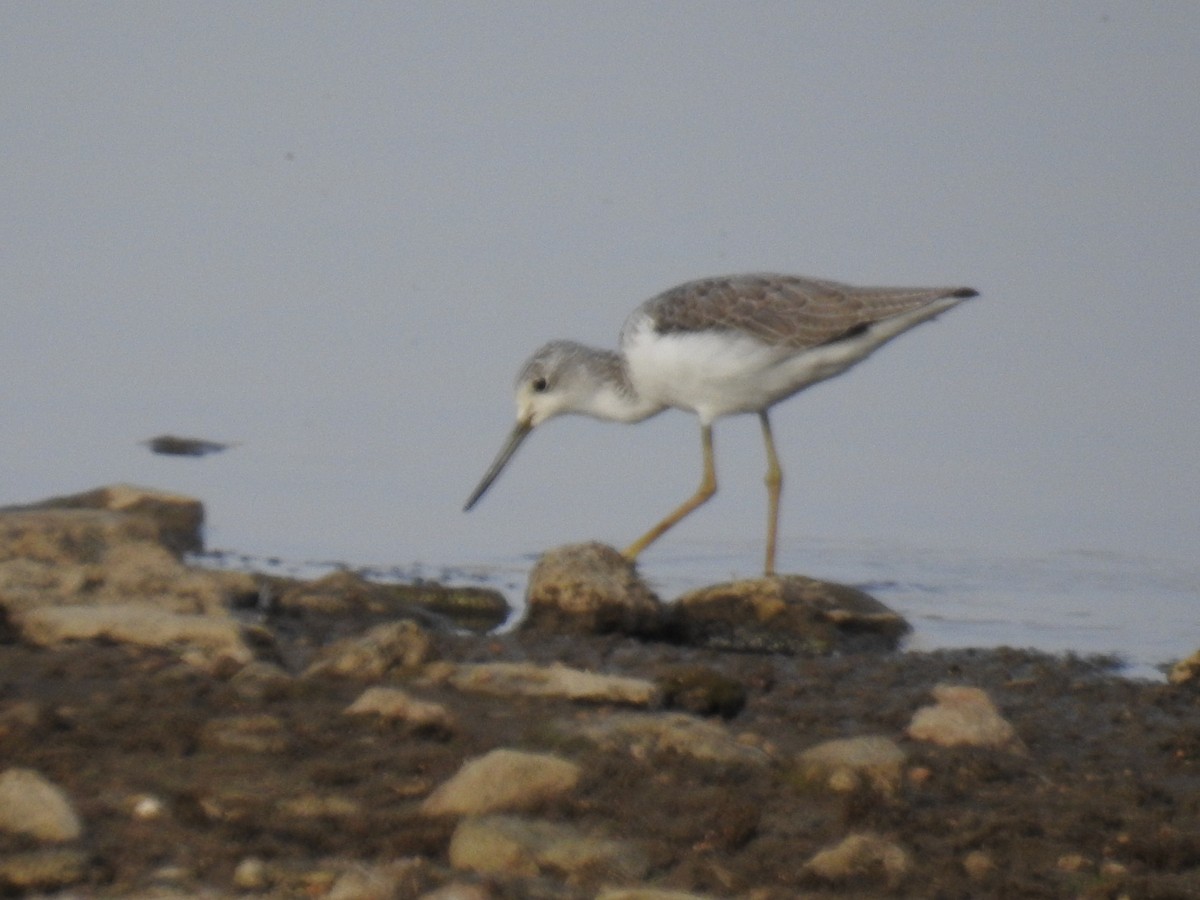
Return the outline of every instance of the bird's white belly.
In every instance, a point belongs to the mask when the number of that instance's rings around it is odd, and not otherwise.
[[[637,327],[626,333],[623,349],[631,381],[639,396],[669,406],[693,411],[707,423],[724,415],[760,411],[810,384],[836,374],[862,357],[851,348],[829,345],[804,351],[767,344],[749,336],[732,331],[658,334],[647,327]]]

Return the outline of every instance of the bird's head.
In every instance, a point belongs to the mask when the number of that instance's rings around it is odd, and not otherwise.
[[[545,345],[532,355],[519,372],[515,383],[516,423],[500,452],[465,505],[463,510],[470,510],[488,489],[514,454],[524,439],[535,427],[556,416],[584,408],[587,395],[595,389],[586,371],[587,350],[581,345],[566,341],[554,341]]]

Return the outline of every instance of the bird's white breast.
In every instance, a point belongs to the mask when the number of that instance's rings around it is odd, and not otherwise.
[[[854,362],[838,347],[799,352],[791,348],[769,345],[753,337],[734,331],[656,333],[649,318],[633,322],[624,332],[622,348],[631,382],[641,398],[694,412],[706,423],[725,415],[760,411],[806,386],[840,371]]]

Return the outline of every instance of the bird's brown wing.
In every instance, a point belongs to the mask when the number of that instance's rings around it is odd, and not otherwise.
[[[651,316],[660,334],[707,330],[727,330],[745,333],[771,344],[796,348],[813,347],[853,335],[875,322],[916,309],[941,298],[975,296],[977,292],[968,288],[914,288],[858,287],[835,282],[792,276],[764,274],[708,278],[679,285],[649,300],[640,311]]]

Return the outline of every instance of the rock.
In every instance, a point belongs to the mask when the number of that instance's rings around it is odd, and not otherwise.
[[[850,792],[865,784],[884,796],[892,796],[901,784],[906,754],[892,739],[881,736],[863,736],[853,738],[830,740],[810,748],[799,754],[797,761],[802,777],[810,781],[820,781],[835,792]]]
[[[308,792],[281,801],[277,808],[281,814],[298,819],[360,819],[364,813],[364,807],[359,801],[345,796],[334,794],[319,794]]]
[[[725,726],[684,713],[670,712],[655,714],[629,713],[614,713],[583,723],[566,723],[562,726],[567,732],[584,738],[606,749],[620,750],[641,757],[662,753],[675,753],[706,761],[752,765],[766,765],[771,759],[765,751],[732,736]]]
[[[1200,649],[1190,656],[1177,662],[1171,668],[1168,675],[1169,683],[1179,685],[1195,681],[1200,675]]]
[[[344,712],[348,715],[376,715],[384,718],[400,720],[418,729],[427,729],[450,733],[456,729],[455,718],[440,704],[419,700],[401,689],[375,686],[367,688]]]
[[[652,635],[658,632],[664,615],[662,603],[637,575],[634,565],[612,548],[599,543],[587,543],[560,547],[546,552],[535,565],[530,575],[526,601],[526,613],[519,626],[522,631],[543,631],[563,633],[616,633],[636,635]]]
[[[60,848],[11,853],[0,855],[0,893],[21,895],[26,892],[50,890],[63,887],[82,881],[87,876],[88,856],[82,851]]]
[[[912,738],[947,747],[963,746],[994,747],[1020,753],[1024,751],[1023,745],[1011,724],[1002,717],[985,691],[974,687],[942,684],[932,690],[937,705],[921,708],[915,713],[906,732]]]
[[[836,651],[891,651],[911,628],[903,618],[864,592],[854,588],[795,575],[744,580],[702,588],[681,596],[672,608],[668,632],[675,640],[690,645],[745,652],[784,653],[796,655],[823,655]]]
[[[493,900],[494,896],[484,885],[453,882],[433,891],[420,896],[417,900]]]
[[[414,618],[429,624],[451,622],[455,625],[477,631],[487,631],[503,623],[511,612],[507,602],[499,591],[475,587],[450,587],[432,583],[404,584],[372,582],[351,571],[337,571],[313,581],[286,583],[277,600],[278,608],[286,610],[301,610],[328,614],[369,613],[390,618]]]
[[[962,861],[963,868],[969,878],[975,881],[983,880],[995,870],[996,864],[991,854],[982,850],[973,850],[966,854]]]
[[[573,790],[582,775],[579,766],[557,756],[524,752],[498,748],[483,756],[467,761],[454,776],[437,788],[422,804],[421,811],[428,815],[477,815],[485,813],[528,808]]]
[[[246,700],[259,701],[278,699],[285,697],[296,683],[296,679],[277,664],[256,660],[241,667],[230,679],[229,683],[238,696]]]
[[[82,833],[82,824],[70,801],[62,790],[32,769],[10,768],[0,774],[0,831],[26,835],[43,842],[62,842],[76,840]]]
[[[24,640],[39,646],[53,646],[67,641],[104,639],[118,642],[190,652],[192,661],[201,665],[211,665],[225,658],[242,664],[253,660],[253,653],[243,640],[240,625],[229,615],[180,614],[167,611],[147,602],[136,601],[123,604],[50,606],[29,608],[11,614],[11,618]]]
[[[456,828],[450,842],[449,857],[452,867],[488,875],[511,877],[534,877],[544,873],[557,875],[570,881],[585,878],[609,880],[629,880],[643,877],[648,867],[642,853],[630,843],[589,835],[569,825],[495,815],[462,820]]]
[[[602,890],[594,900],[714,900],[708,895],[701,895],[692,893],[651,888],[620,888]]]
[[[701,715],[718,715],[727,719],[736,716],[745,705],[746,691],[742,683],[711,668],[696,665],[675,667],[658,678],[665,706]]]
[[[357,865],[338,876],[326,896],[326,900],[394,900],[399,894],[403,873],[402,867],[383,865]]]
[[[606,703],[636,706],[648,706],[658,702],[659,690],[653,682],[638,678],[600,674],[572,668],[557,663],[546,666],[529,663],[491,663],[432,666],[425,673],[430,679],[446,683],[460,690],[502,696],[556,697],[581,702]]]
[[[246,857],[236,866],[232,878],[233,886],[246,891],[260,891],[269,887],[273,880],[267,864],[260,857]]]
[[[378,680],[391,673],[415,670],[433,657],[434,650],[430,636],[420,625],[410,619],[376,626],[362,635],[338,641],[322,649],[315,660],[304,672],[304,677],[331,675],[369,681]]]
[[[869,833],[851,834],[837,844],[816,853],[804,866],[807,872],[823,880],[833,882],[844,882],[865,877],[877,878],[882,876],[889,886],[895,887],[911,870],[911,862],[908,853],[901,847],[879,836]]]
[[[120,518],[141,523],[140,528],[150,527],[144,538],[162,543],[176,554],[203,550],[202,530],[204,519],[204,509],[200,501],[186,496],[125,484],[116,484],[73,495],[48,499],[37,503],[0,509],[0,522],[13,513],[30,513],[89,510],[123,514]],[[88,544],[63,545],[86,552]],[[71,521],[69,515],[59,521]]]
[[[210,720],[202,729],[200,739],[204,745],[225,751],[277,754],[286,751],[290,743],[283,722],[278,717],[267,714],[248,714],[222,717]]]

